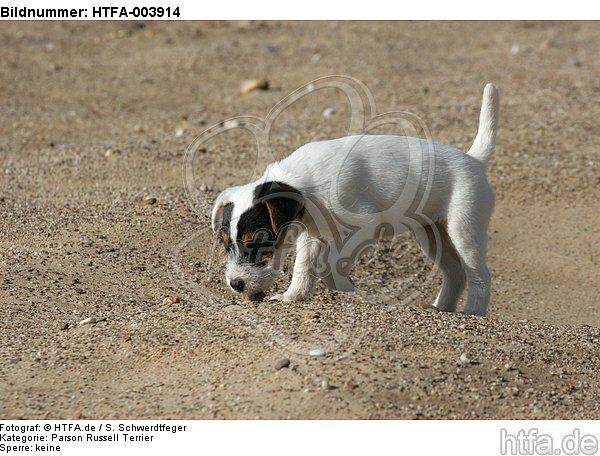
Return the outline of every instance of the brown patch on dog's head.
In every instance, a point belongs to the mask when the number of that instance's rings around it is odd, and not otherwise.
[[[221,229],[218,235],[221,242],[226,245],[231,245],[232,243],[232,241],[228,231],[223,229]]]
[[[250,231],[242,234],[241,239],[242,244],[247,247],[253,243],[256,233],[252,231]]]

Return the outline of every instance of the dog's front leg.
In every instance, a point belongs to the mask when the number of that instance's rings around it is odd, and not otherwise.
[[[317,238],[312,236],[305,231],[298,236],[296,243],[296,258],[293,270],[292,280],[289,287],[285,293],[273,296],[270,300],[277,300],[286,302],[299,301],[305,300],[311,297],[316,287],[318,259],[324,244]]]

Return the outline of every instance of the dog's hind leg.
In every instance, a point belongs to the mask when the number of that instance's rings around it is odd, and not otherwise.
[[[485,316],[489,305],[491,290],[491,276],[486,264],[487,248],[487,230],[493,206],[493,195],[491,205],[485,206],[480,212],[450,211],[447,226],[448,234],[462,262],[467,279],[468,289],[468,295],[464,313],[479,316]]]
[[[455,312],[457,303],[465,287],[466,281],[466,276],[459,257],[446,230],[445,226],[441,224],[436,224],[423,227],[423,231],[419,230],[414,231],[415,238],[423,250],[428,256],[440,268],[442,275],[442,286],[435,301],[434,306],[440,310],[446,312]],[[439,237],[436,236],[436,230],[439,235]]]

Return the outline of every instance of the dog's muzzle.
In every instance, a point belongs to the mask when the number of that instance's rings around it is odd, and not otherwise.
[[[230,285],[233,290],[240,293],[244,291],[245,287],[245,283],[243,279],[238,278],[230,281]],[[265,293],[261,291],[249,291],[248,294],[249,299],[253,301],[261,301],[265,298]]]
[[[232,289],[238,292],[243,292],[245,287],[245,283],[243,279],[234,279],[230,281],[230,285]]]

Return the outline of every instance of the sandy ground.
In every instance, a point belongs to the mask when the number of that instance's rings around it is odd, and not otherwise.
[[[600,164],[600,31],[594,23],[95,23],[5,23],[0,30],[0,235],[0,418],[600,418],[600,234],[599,230]],[[210,208],[217,192],[229,185],[248,181],[255,170],[255,147],[249,134],[225,134],[194,154],[194,192],[186,196],[182,176],[183,153],[196,136],[219,120],[238,115],[263,116],[288,93],[316,78],[333,74],[349,75],[367,84],[380,111],[405,110],[421,116],[436,140],[467,149],[475,134],[482,87],[492,80],[502,89],[502,118],[498,146],[489,173],[498,198],[490,232],[490,266],[493,276],[493,302],[487,319],[423,310],[434,298],[440,282],[413,243],[405,238],[383,245],[354,269],[358,292],[346,295],[322,290],[314,300],[303,304],[251,303],[235,297],[224,288],[222,256],[207,231]],[[274,126],[274,155],[283,156],[305,141],[345,135],[349,121],[349,108],[338,92],[316,94],[286,111]],[[238,88],[245,79],[268,77],[270,89],[241,96]],[[310,358],[305,353],[320,346],[329,350],[327,356]],[[291,366],[277,371],[273,364],[287,356]],[[102,321],[81,327],[77,323],[90,316]],[[166,296],[177,302],[163,306]]]

